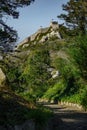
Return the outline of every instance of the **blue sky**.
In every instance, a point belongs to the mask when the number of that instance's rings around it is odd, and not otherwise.
[[[63,22],[57,18],[57,14],[58,15],[62,13],[62,4],[66,3],[69,0],[35,0],[35,2],[30,5],[30,6],[22,8],[19,9],[20,15],[19,19],[14,19],[10,18],[7,20],[7,24],[8,24],[18,31],[18,35],[20,39],[19,40],[18,42],[22,41],[24,39],[35,32],[41,27],[39,26],[45,27],[49,26],[51,20],[53,19],[59,22],[59,23]]]

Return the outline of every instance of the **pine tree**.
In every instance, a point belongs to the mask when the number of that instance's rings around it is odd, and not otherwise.
[[[70,28],[74,29],[83,34],[87,33],[86,32],[87,26],[87,1],[85,0],[71,0],[68,2],[66,3],[68,4],[62,5],[64,11],[68,12],[64,14],[62,14],[59,16],[57,17],[60,18],[64,20],[65,20],[67,26]]]
[[[22,7],[30,5],[30,3],[34,1],[35,0],[0,0],[0,45],[4,44],[5,43],[9,43],[17,40],[17,33],[14,29],[13,31],[13,28],[8,26],[5,22],[5,19],[9,16],[17,19],[19,17],[19,13],[17,9],[20,7]]]

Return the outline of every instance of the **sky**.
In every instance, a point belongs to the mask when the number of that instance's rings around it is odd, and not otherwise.
[[[36,1],[27,7],[21,8],[17,10],[20,12],[20,15],[18,19],[14,19],[10,18],[7,20],[7,24],[14,28],[16,30],[17,30],[19,38],[18,43],[25,39],[27,37],[34,33],[42,26],[44,29],[44,27],[48,27],[50,24],[50,20],[51,22],[53,18],[54,21],[58,21],[59,24],[63,22],[63,21],[60,20],[56,17],[59,15],[63,12],[62,8],[62,4],[66,4],[68,0],[34,0]]]

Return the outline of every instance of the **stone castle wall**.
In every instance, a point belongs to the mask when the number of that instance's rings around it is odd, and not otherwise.
[[[59,27],[59,26],[58,22],[54,21],[52,22],[51,22],[49,27],[45,28],[40,28],[37,32],[23,40],[22,42],[18,44],[17,48],[18,48],[26,43],[30,41],[30,42],[34,41],[38,34],[46,34],[44,33],[48,32],[48,31],[51,26],[51,31],[50,36],[57,35],[60,40],[61,38],[61,37],[58,31]],[[57,31],[57,32],[54,31],[58,30]],[[42,41],[44,41],[43,38]],[[47,37],[48,37],[48,36],[47,35]]]
[[[56,30],[59,29],[59,25],[58,22],[54,21],[53,20],[50,24],[50,27],[52,27],[52,30]]]

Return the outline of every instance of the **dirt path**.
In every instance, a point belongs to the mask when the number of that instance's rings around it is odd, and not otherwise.
[[[52,108],[52,112],[53,110],[55,116],[53,117],[55,117],[53,122],[55,122],[53,128],[54,126],[53,130],[87,130],[87,112],[79,111],[78,109],[71,107],[67,107],[62,105],[58,106],[60,105],[50,104],[52,105],[45,105],[45,106],[50,108],[51,110]],[[61,119],[61,122],[60,120],[58,124],[58,120],[60,119]]]

